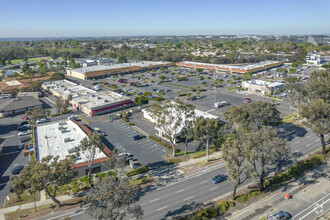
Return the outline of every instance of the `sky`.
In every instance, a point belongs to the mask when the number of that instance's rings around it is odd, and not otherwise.
[[[214,35],[237,34],[287,35],[304,34],[330,34],[330,0],[218,0],[97,0],[58,0],[54,1],[48,0],[0,0],[0,37],[92,37],[117,36],[164,35]]]

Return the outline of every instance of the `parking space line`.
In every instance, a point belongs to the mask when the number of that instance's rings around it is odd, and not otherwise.
[[[149,147],[145,149],[147,150],[155,147],[153,146]]]

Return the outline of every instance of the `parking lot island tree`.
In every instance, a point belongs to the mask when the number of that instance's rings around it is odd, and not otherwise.
[[[36,109],[31,109],[27,111],[26,110],[26,115],[29,119],[29,123],[33,125],[37,122],[37,120],[41,119],[42,118],[47,118],[47,116],[49,113],[50,112],[43,108],[34,108]]]
[[[176,138],[178,133],[179,135],[180,130],[182,127],[183,111],[181,110],[183,105],[184,105],[184,102],[179,99],[174,100],[176,101],[167,100],[164,102],[158,102],[154,104],[149,108],[150,110],[151,117],[156,121],[156,126],[159,131],[161,137],[162,136],[163,136],[168,139],[172,146],[172,151],[173,158],[175,155],[176,147]]]
[[[143,96],[136,96],[134,99],[134,104],[138,105],[142,107],[144,107],[142,106],[148,104],[149,100],[148,102],[148,98],[142,95]]]
[[[97,152],[102,145],[102,136],[99,134],[95,132],[94,133],[90,133],[88,136],[83,138],[80,143],[78,147],[77,146],[77,151],[81,153],[85,156],[88,163],[88,178],[89,186],[92,187],[93,187],[92,180],[92,174],[93,162],[95,158]]]
[[[211,142],[218,137],[221,125],[222,125],[218,120],[214,119],[199,117],[197,117],[195,123],[194,127],[194,131],[195,139],[196,139],[203,142],[204,144],[206,141],[206,162],[208,162],[209,158],[209,146],[210,142]]]

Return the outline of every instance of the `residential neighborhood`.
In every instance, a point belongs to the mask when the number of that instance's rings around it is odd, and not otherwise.
[[[251,26],[253,34],[245,34],[243,27],[235,21],[236,34],[211,33],[207,34],[196,20],[193,35],[182,31],[164,35],[159,28],[157,34],[142,34],[130,31],[136,28],[133,24],[127,29],[126,22],[128,18],[117,15],[122,18],[123,32],[101,32],[107,35],[97,37],[86,29],[82,32],[71,32],[79,29],[80,21],[63,21],[62,25],[71,23],[76,25],[67,35],[62,26],[57,28],[61,35],[46,31],[44,24],[40,23],[42,38],[31,29],[31,34],[16,35],[6,26],[9,36],[0,33],[0,220],[23,219],[144,219],[148,220],[173,219],[187,220],[222,219],[238,220],[261,219],[330,219],[330,190],[329,177],[330,147],[329,105],[330,77],[330,35],[326,32],[308,32],[313,28],[304,27],[307,32],[283,32],[275,27],[274,32],[260,33],[257,24]],[[160,2],[148,5],[143,1],[136,8],[160,9]],[[118,11],[123,3],[102,2],[107,6],[117,6]],[[201,20],[222,15],[209,15],[203,10]],[[109,23],[109,27],[120,31],[120,27]],[[136,15],[132,5],[127,5],[129,11]],[[30,4],[45,10],[45,5]],[[183,19],[172,11],[173,18]],[[232,3],[226,3],[226,7],[234,9]],[[93,15],[108,19],[110,15]],[[89,27],[96,31],[99,24]],[[73,6],[70,0],[64,7]],[[297,7],[288,3],[287,8]],[[17,31],[25,32],[17,26]]]

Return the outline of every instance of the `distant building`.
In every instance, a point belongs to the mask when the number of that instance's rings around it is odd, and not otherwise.
[[[73,99],[69,102],[73,107],[83,112],[89,116],[99,115],[116,111],[124,109],[130,107],[134,105],[133,101],[127,97],[120,94],[109,91],[101,90],[103,91],[96,91],[74,83],[66,80],[62,80],[58,81],[51,81],[43,83],[42,86],[43,89],[48,92],[55,97],[61,97],[66,100],[71,95]]]
[[[219,64],[201,63],[195,62],[186,61],[177,63],[175,64],[178,66],[196,69],[200,68],[217,72],[223,72],[237,74],[249,73],[253,73],[262,71],[273,68],[278,67],[284,64],[283,62],[277,61],[263,61],[258,63],[239,65],[227,65]]]
[[[308,64],[312,64],[317,65],[321,64],[321,56],[319,54],[313,53],[308,53],[306,59],[306,63]]]
[[[251,93],[258,94],[264,94],[262,95],[271,94],[275,94],[276,91],[278,91],[282,92],[284,88],[285,83],[274,82],[270,82],[259,80],[254,80],[250,81],[243,81],[242,83],[242,87]]]
[[[0,117],[5,117],[20,114],[25,113],[25,111],[35,108],[40,108],[42,107],[42,103],[37,99],[31,96],[25,96],[27,97],[12,98],[8,98],[0,99]]]
[[[150,69],[173,66],[174,64],[175,63],[165,62],[160,62],[142,61],[144,62],[126,63],[118,64],[106,65],[102,65],[90,66],[81,68],[73,69],[68,69],[66,72],[67,75],[73,77],[81,79],[88,80],[102,78],[117,74],[125,74],[134,72],[143,71]]]

